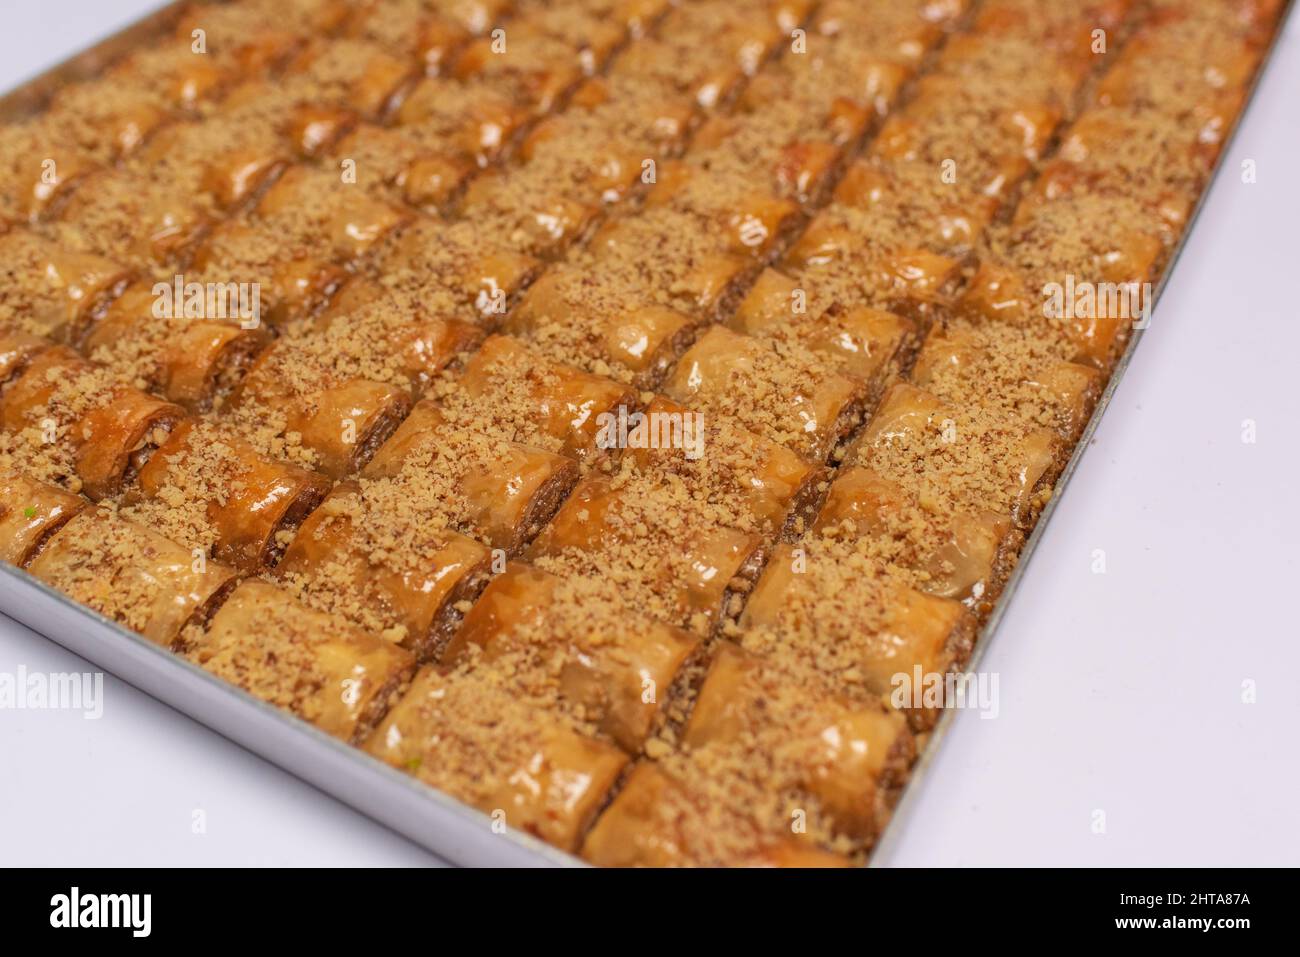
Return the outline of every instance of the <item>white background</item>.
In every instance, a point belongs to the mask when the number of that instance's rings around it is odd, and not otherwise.
[[[1295,17],[1141,347],[982,665],[999,676],[1001,713],[994,721],[961,712],[910,808],[902,838],[879,863],[898,865],[1103,865],[1300,864],[1300,742],[1300,618],[1292,602],[1300,588],[1300,510],[1297,506],[1300,426],[1300,336],[1295,303],[1300,264],[1300,132],[1295,103],[1300,86],[1300,18]],[[41,865],[432,864],[437,858],[108,675],[104,717],[91,722],[72,712],[0,711],[0,863]],[[158,5],[148,0],[85,0],[41,3],[1,0],[0,90],[6,89]],[[0,617],[0,671],[93,671],[90,665],[10,620]],[[1243,185],[1238,171],[1246,158],[1257,163],[1258,183]],[[1242,443],[1243,420],[1257,423],[1257,443]],[[1106,574],[1092,573],[1096,549],[1105,550]],[[191,833],[196,809],[206,815],[206,834]],[[1242,703],[1245,681],[1255,682],[1257,704]],[[1105,812],[1105,834],[1093,833],[1096,811]]]

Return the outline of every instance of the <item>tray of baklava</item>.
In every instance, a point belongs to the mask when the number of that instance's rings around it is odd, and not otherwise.
[[[844,866],[868,862],[948,702],[896,696],[900,677],[960,675],[970,668],[1144,324],[1280,26],[1278,0],[235,0],[176,4],[0,100],[0,608],[451,858],[656,866]]]

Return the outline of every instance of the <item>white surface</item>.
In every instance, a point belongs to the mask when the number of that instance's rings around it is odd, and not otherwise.
[[[1300,532],[1296,493],[1300,333],[1295,304],[1300,138],[1293,93],[1300,88],[1300,21],[1294,20],[1131,367],[981,668],[999,674],[1000,715],[992,721],[961,712],[916,799],[903,837],[885,863],[897,865],[1091,865],[1300,864],[1300,826],[1297,821],[1300,636],[1290,604]],[[89,722],[73,711],[0,711],[0,863],[48,865],[419,864],[437,859],[109,675],[102,720]],[[4,89],[157,5],[136,0],[20,4],[4,0],[5,35],[0,36],[0,89]],[[0,673],[83,671],[91,666],[15,623],[0,617]],[[1238,173],[1245,158],[1257,161],[1258,183],[1242,184]],[[1242,422],[1257,422],[1257,443],[1242,443]],[[1242,703],[1243,681],[1255,682],[1257,704]],[[192,833],[195,810],[206,813],[207,833]],[[1092,573],[1096,549],[1105,550],[1106,574]],[[1105,813],[1105,834],[1093,833],[1097,810]]]

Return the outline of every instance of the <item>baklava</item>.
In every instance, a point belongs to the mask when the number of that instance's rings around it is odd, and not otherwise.
[[[493,831],[523,830],[598,865],[846,866],[866,861],[945,702],[895,701],[898,675],[960,676],[982,627],[1209,180],[1283,15],[1279,0],[234,0],[180,4],[156,41],[57,91],[41,109],[0,128],[0,556],[105,617],[484,813]],[[1098,289],[1089,309],[1051,305],[1061,287]]]

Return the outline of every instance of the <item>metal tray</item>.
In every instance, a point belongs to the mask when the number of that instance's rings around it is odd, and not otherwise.
[[[485,815],[231,685],[59,593],[22,570],[0,563],[0,611],[452,863],[468,866],[587,866],[580,860],[520,831],[494,832]],[[172,26],[187,3],[176,0],[0,97],[0,123],[35,112],[60,85],[97,74],[112,60]],[[967,669],[974,672],[1013,599],[1027,567],[1142,338],[1143,328],[1135,330],[1115,367],[1017,562],[992,612],[978,634]],[[902,797],[872,855],[873,863],[890,855],[915,808],[915,797],[956,714],[950,709],[943,714],[913,768]],[[1255,76],[1243,110],[1154,291],[1156,305],[1172,273],[1292,13],[1295,3],[1290,0]]]

